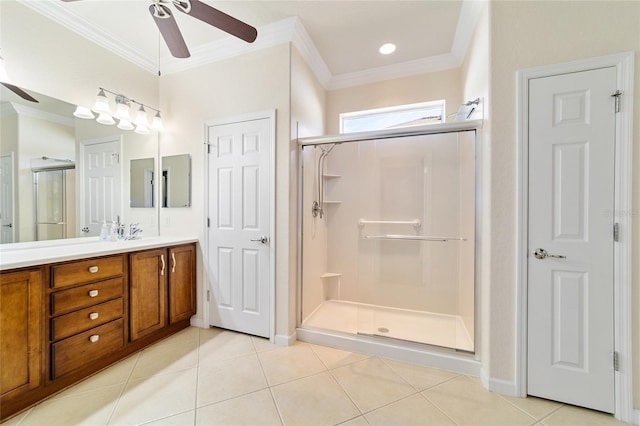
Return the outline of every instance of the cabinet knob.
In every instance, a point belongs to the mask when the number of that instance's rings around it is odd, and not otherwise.
[[[94,297],[98,296],[99,292],[98,290],[90,290],[89,293],[88,293],[90,297]]]
[[[98,342],[99,338],[99,335],[91,335],[89,339],[92,343]]]
[[[93,312],[89,314],[89,318],[92,320],[95,320],[99,318],[99,313],[95,312]]]
[[[99,269],[98,266],[92,266],[90,267],[89,268],[89,272],[92,273],[97,273]]]

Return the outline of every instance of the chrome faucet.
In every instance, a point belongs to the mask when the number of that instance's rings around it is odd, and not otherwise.
[[[133,223],[135,224],[130,224],[129,229],[129,233],[126,237],[125,239],[128,240],[132,240],[137,239],[139,238],[139,234],[143,232],[143,231],[139,226],[141,225],[138,223]]]

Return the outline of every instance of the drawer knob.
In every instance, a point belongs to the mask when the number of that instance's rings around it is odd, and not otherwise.
[[[88,293],[90,297],[94,297],[98,296],[99,293],[98,290],[90,290],[89,293]]]
[[[93,312],[89,314],[89,318],[92,320],[95,320],[99,318],[99,313],[95,312]]]
[[[98,266],[92,266],[90,267],[89,268],[89,272],[92,273],[97,273],[99,269]]]
[[[98,342],[99,338],[99,335],[91,335],[89,339],[92,343]]]

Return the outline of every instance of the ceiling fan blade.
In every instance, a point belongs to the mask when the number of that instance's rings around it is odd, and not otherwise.
[[[1,84],[22,98],[28,101],[38,103],[40,102],[22,89],[20,87],[10,84],[11,83],[2,82]]]
[[[210,6],[198,0],[183,1],[179,0],[173,2],[175,7],[182,12],[187,14],[222,30],[247,42],[252,43],[257,37],[257,30],[253,27],[233,17]]]
[[[178,58],[186,58],[190,57],[190,53],[174,18],[170,11],[166,6],[159,4],[153,4],[149,6],[149,10],[156,23],[156,24],[172,55]]]

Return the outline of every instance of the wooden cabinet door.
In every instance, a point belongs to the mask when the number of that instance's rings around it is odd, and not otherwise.
[[[167,325],[167,288],[168,266],[167,252],[164,248],[134,253],[130,255],[130,340],[134,341],[163,328]]]
[[[41,269],[35,269],[16,272],[0,274],[0,398],[5,401],[39,387],[42,382],[42,309],[43,305],[42,294]]]
[[[189,318],[196,313],[195,262],[195,245],[192,244],[169,248],[170,265],[169,286],[169,309],[170,313],[169,320],[172,323]]]

